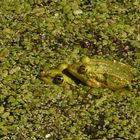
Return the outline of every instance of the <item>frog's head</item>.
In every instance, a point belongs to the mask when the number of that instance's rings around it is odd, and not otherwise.
[[[75,85],[74,81],[66,75],[63,73],[62,72],[64,69],[65,68],[64,65],[59,66],[57,69],[53,69],[48,71],[42,71],[40,77],[46,84],[51,85],[55,84],[56,85],[63,86],[67,84],[71,85]]]
[[[87,84],[87,81],[89,81],[89,77],[90,73],[89,75],[91,69],[90,66],[84,63],[74,63],[76,64],[69,65],[67,69],[72,75],[78,79],[86,84]]]
[[[90,65],[87,64],[90,62],[90,58],[85,56],[86,57],[82,57],[80,61],[81,62],[78,62],[68,66],[67,69],[69,72],[70,73],[75,77],[84,83],[87,84],[88,80],[89,82],[89,77],[91,69]]]

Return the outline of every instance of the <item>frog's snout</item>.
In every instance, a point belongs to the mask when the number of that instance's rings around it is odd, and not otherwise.
[[[73,65],[68,66],[67,70],[69,70],[67,71],[73,75],[73,76],[77,77],[78,72],[77,70],[77,68],[78,70],[77,65],[73,64]]]
[[[74,71],[74,66],[73,65],[69,65],[67,68],[67,70],[71,73],[75,72]]]

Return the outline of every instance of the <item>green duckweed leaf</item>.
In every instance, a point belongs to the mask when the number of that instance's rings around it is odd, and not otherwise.
[[[2,106],[0,106],[0,113],[1,115],[4,111],[4,107]]]

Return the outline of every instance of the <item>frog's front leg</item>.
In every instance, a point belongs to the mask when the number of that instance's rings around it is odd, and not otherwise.
[[[85,82],[88,86],[96,88],[102,87],[106,87],[105,82],[106,84],[106,78],[103,74],[97,73],[89,73],[85,75],[86,79]]]
[[[102,83],[101,83],[95,79],[91,79],[90,81],[90,79],[86,81],[86,84],[89,85],[89,86],[95,88],[104,87],[106,86]]]

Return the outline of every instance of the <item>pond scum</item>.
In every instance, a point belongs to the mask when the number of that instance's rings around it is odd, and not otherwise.
[[[140,4],[140,0],[126,0],[122,1],[116,0],[108,0],[106,1],[100,0],[28,0],[0,0],[0,19],[0,96],[0,139],[5,140],[91,140],[140,140],[140,74],[139,70],[140,66],[140,33],[139,26]],[[107,88],[99,88],[89,93],[90,87],[76,80],[76,87],[65,84],[63,86],[53,85],[48,85],[39,78],[40,72],[43,69],[49,70],[55,68],[61,63],[70,64],[77,61],[83,56],[87,56],[91,58],[99,58],[122,62],[132,66],[134,78],[131,84],[131,89],[126,88],[124,91],[113,91]]]

